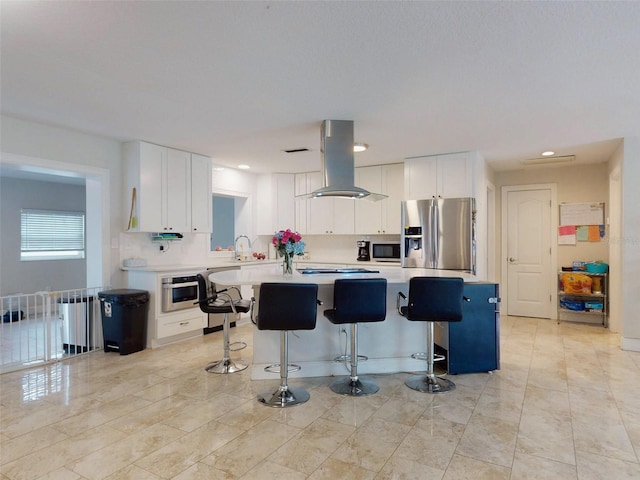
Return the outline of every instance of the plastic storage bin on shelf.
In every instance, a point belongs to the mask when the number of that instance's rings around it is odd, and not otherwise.
[[[149,294],[146,290],[124,289],[116,289],[97,293],[100,298],[105,352],[110,351],[118,351],[121,355],[125,355],[143,350],[145,346]]]
[[[75,295],[71,296],[58,298],[57,303],[60,303],[60,317],[62,321],[62,334],[63,350],[67,353],[74,353],[85,352],[89,350],[93,350],[99,342],[96,339],[96,319],[93,313],[93,297],[84,295]]]

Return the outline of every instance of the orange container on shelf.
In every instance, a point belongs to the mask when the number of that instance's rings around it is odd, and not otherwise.
[[[562,285],[565,293],[574,294],[592,294],[592,283],[593,281],[591,277],[587,275],[578,273],[564,273],[562,276]]]

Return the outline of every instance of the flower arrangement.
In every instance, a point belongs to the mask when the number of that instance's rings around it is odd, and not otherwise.
[[[272,241],[278,255],[283,257],[283,274],[292,274],[292,261],[293,255],[303,255],[304,253],[305,245],[300,234],[287,229],[288,230],[280,230],[273,236]]]

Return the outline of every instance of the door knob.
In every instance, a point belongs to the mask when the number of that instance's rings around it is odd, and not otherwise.
[[[514,257],[509,257],[509,259],[508,259],[510,263],[512,263],[516,262],[517,259],[513,258]]]

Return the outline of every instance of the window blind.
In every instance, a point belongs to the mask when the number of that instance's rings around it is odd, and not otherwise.
[[[84,258],[85,242],[85,216],[84,212],[53,211],[29,209],[21,209],[21,259],[30,259],[59,258]]]

